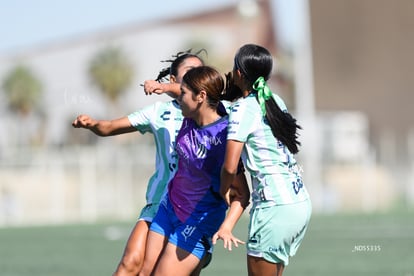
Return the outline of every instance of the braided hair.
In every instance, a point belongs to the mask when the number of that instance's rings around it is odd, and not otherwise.
[[[159,82],[163,82],[168,81],[168,76],[170,75],[177,76],[178,72],[178,68],[184,60],[190,57],[195,57],[199,59],[204,63],[202,59],[201,59],[199,55],[203,52],[207,55],[207,51],[204,49],[202,49],[194,53],[192,53],[192,49],[188,49],[190,50],[184,51],[179,52],[171,57],[173,59],[163,60],[161,62],[171,63],[172,64],[168,67],[162,69],[155,80]]]

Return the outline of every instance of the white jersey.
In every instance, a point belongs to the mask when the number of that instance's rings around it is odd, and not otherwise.
[[[175,149],[176,136],[181,126],[183,119],[182,113],[178,102],[174,100],[169,102],[158,102],[154,104],[133,113],[128,116],[131,125],[143,134],[144,133],[149,132],[153,134],[156,146],[156,168],[154,173],[150,179],[148,185],[146,195],[147,204],[160,203],[161,200],[167,189],[166,189],[169,182],[175,174],[177,168],[178,158]]]
[[[252,179],[252,199],[255,207],[261,207],[284,204],[289,204],[303,201],[309,198],[309,196],[304,185],[294,156],[289,152],[288,148],[275,138],[270,127],[262,113],[260,106],[253,92],[246,97],[239,99],[233,104],[229,118],[229,127],[227,139],[239,141],[245,143],[242,154],[242,158],[245,166],[251,175]],[[286,110],[286,106],[281,98],[273,94],[275,100],[282,110]]]

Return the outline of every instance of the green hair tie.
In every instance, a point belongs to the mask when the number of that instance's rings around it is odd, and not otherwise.
[[[266,115],[265,101],[271,98],[272,96],[272,92],[263,77],[259,77],[254,83],[252,88],[258,92],[258,98],[259,104],[261,108],[263,115]]]

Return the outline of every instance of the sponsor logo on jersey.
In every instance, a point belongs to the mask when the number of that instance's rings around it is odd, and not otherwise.
[[[167,111],[169,110],[165,111],[164,112],[164,113],[160,115],[160,118],[164,120],[165,121],[170,120],[171,111]]]

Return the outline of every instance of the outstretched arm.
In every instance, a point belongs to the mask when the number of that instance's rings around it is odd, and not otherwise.
[[[91,130],[94,133],[99,136],[111,136],[136,131],[136,129],[131,125],[129,120],[126,116],[118,119],[112,120],[97,120],[87,115],[80,115],[73,121],[72,126],[76,128],[83,128]]]
[[[181,93],[180,88],[180,84],[178,83],[161,83],[157,81],[153,80],[146,80],[144,83],[144,90],[146,95],[151,95],[152,93],[157,94],[161,94],[165,93],[171,97],[173,98],[177,98]]]
[[[249,202],[250,194],[246,178],[244,173],[239,173],[235,178],[230,190],[229,194],[230,198],[230,208],[225,219],[221,225],[219,229],[215,234],[212,239],[213,244],[217,244],[216,243],[218,239],[222,239],[224,244],[224,248],[228,248],[231,252],[232,248],[233,243],[237,248],[239,243],[243,244],[245,243],[233,235],[232,232],[237,222],[240,218],[245,208],[248,206]]]

